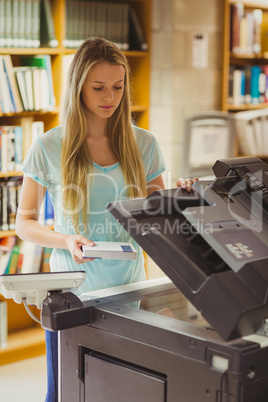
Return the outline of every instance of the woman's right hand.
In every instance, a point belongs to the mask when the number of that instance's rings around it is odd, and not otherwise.
[[[72,256],[74,262],[78,263],[76,264],[81,264],[85,262],[94,260],[94,258],[83,258],[82,249],[82,245],[93,246],[94,246],[95,243],[89,239],[82,235],[67,235],[66,238],[66,247],[70,252]]]

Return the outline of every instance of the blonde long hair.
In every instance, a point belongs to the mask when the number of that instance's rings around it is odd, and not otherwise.
[[[125,70],[124,92],[120,104],[108,121],[107,127],[111,148],[119,162],[128,188],[128,196],[133,198],[146,195],[146,185],[144,167],[140,151],[136,142],[131,120],[130,75],[128,63],[124,55],[113,43],[103,39],[97,38],[86,40],[77,51],[69,69],[66,87],[61,109],[62,137],[62,145],[61,160],[62,168],[61,179],[63,191],[63,207],[72,214],[77,231],[79,223],[79,210],[83,210],[83,222],[86,223],[86,209],[89,189],[87,184],[88,175],[92,170],[93,166],[86,147],[84,146],[87,129],[87,125],[81,91],[89,71],[99,63],[104,61],[116,65],[122,65]]]

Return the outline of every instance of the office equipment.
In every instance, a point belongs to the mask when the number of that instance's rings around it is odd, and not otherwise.
[[[3,275],[0,276],[0,293],[7,299],[12,299],[17,303],[22,303],[24,299],[26,303],[30,305],[35,305],[40,308],[43,300],[45,299],[49,292],[61,291],[69,289],[73,289],[80,286],[85,277],[84,271],[77,271],[75,272],[63,272],[43,273],[25,274]]]
[[[191,193],[176,189],[158,191],[146,198],[135,199],[113,202],[108,205],[108,209],[121,224],[153,259],[169,277],[101,290],[89,292],[78,297],[70,292],[51,292],[42,302],[41,321],[43,327],[52,330],[59,330],[60,350],[60,401],[88,401],[94,393],[94,401],[115,402],[120,400],[148,402],[176,402],[179,396],[182,401],[245,402],[266,402],[268,397],[268,303],[267,299],[268,277],[267,269],[268,251],[268,165],[256,157],[218,160],[213,167],[216,179],[212,181],[200,181],[195,184],[195,191]],[[8,296],[12,287],[8,282],[2,293]],[[188,300],[182,297],[182,292]]]
[[[94,393],[94,401],[109,402],[125,401],[168,402],[183,401],[266,402],[268,397],[268,303],[267,299],[268,277],[267,269],[268,255],[268,213],[267,204],[268,182],[268,166],[257,157],[228,159],[216,162],[213,169],[216,177],[215,181],[200,181],[195,184],[196,190],[190,194],[180,189],[158,191],[146,198],[113,202],[108,205],[108,209],[114,216],[169,277],[84,294],[78,299],[82,304],[78,307],[57,310],[60,295],[44,300],[42,308],[42,325],[46,328],[60,331],[60,401],[88,401]],[[186,296],[189,301],[184,305],[180,291]]]

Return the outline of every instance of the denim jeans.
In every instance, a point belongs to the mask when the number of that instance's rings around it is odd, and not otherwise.
[[[46,347],[47,371],[47,393],[45,402],[58,402],[58,332],[52,332],[47,330],[45,331]]]

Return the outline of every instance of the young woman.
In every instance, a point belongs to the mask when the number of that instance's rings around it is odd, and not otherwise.
[[[86,272],[86,278],[78,293],[144,280],[145,275],[142,251],[136,243],[137,260],[123,261],[83,259],[81,245],[94,246],[94,240],[135,242],[105,208],[108,202],[129,197],[143,197],[164,186],[161,174],[165,171],[165,164],[158,145],[152,134],[132,125],[131,118],[130,84],[129,67],[124,55],[114,44],[102,39],[89,39],[83,43],[76,53],[70,68],[61,113],[61,125],[40,136],[32,146],[23,164],[24,178],[16,223],[16,230],[19,237],[25,240],[53,248],[50,263],[51,271],[72,271],[81,269],[80,263]],[[48,370],[48,387],[47,402],[57,401],[57,334],[46,331]],[[47,189],[50,194],[54,206],[55,222],[53,231],[39,223],[39,214]],[[191,189],[192,181],[180,180],[178,184]]]

